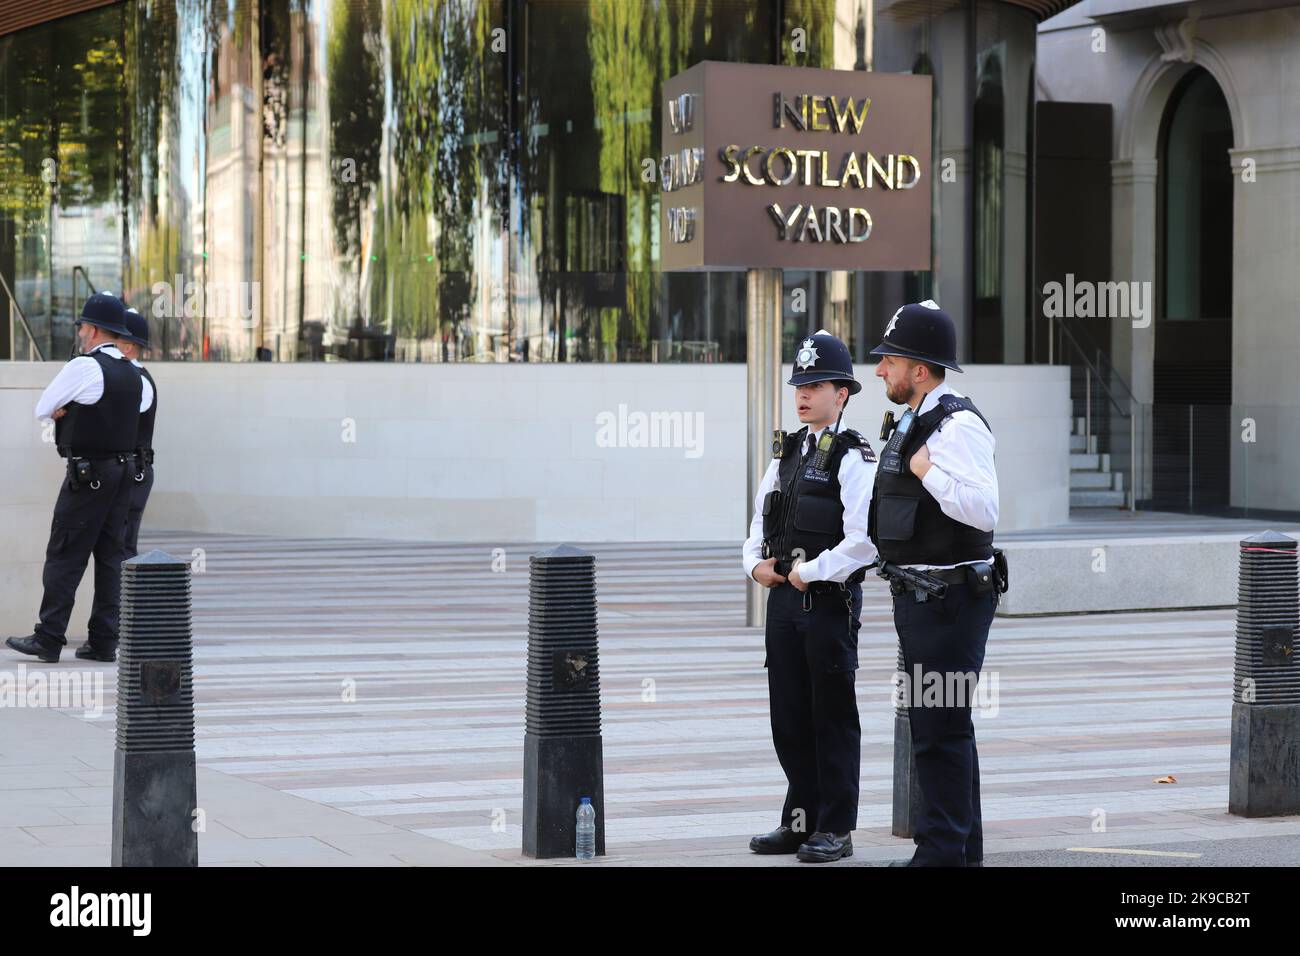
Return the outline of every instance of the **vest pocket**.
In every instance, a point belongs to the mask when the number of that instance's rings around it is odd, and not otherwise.
[[[762,533],[764,538],[769,539],[775,537],[779,530],[778,526],[780,517],[781,493],[779,489],[774,489],[766,494],[763,501],[762,516]]]
[[[914,497],[897,495],[882,495],[877,507],[878,537],[883,540],[908,540],[912,538],[919,499]]]
[[[841,530],[841,522],[842,510],[839,500],[810,494],[803,494],[798,499],[794,523],[796,530],[822,535],[838,535]]]

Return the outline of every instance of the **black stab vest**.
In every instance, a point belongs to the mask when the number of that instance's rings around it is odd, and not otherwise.
[[[779,464],[777,488],[766,496],[763,505],[764,555],[786,563],[797,557],[806,562],[839,544],[844,538],[842,501],[838,472],[844,456],[850,452],[863,454],[864,461],[876,461],[870,446],[860,434],[848,428],[839,432],[819,476],[811,468],[815,454],[806,455],[808,430],[806,426],[784,438]],[[865,571],[859,569],[847,580],[849,584],[860,582],[865,576]]]
[[[158,392],[156,384],[147,369],[141,367],[139,370],[143,378],[147,380],[153,389],[153,400],[149,408],[139,415],[139,419],[136,442],[136,447],[151,452],[155,417],[158,404]]]
[[[136,446],[142,386],[139,370],[124,358],[115,358],[98,349],[87,356],[99,364],[103,376],[104,386],[102,397],[93,404],[68,403],[67,414],[56,421],[56,445],[62,457],[105,457],[119,453],[133,453]]]
[[[901,565],[921,564],[946,565],[990,559],[993,549],[993,532],[985,532],[950,517],[943,512],[938,501],[924,488],[922,481],[911,472],[909,465],[911,457],[947,417],[960,410],[969,410],[977,414],[988,428],[988,422],[968,398],[945,394],[938,399],[938,405],[923,415],[914,417],[909,433],[900,448],[903,473],[895,476],[878,467],[869,514],[869,535],[884,560]]]

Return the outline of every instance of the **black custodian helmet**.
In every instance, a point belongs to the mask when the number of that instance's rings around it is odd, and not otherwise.
[[[881,356],[894,355],[942,366],[958,372],[963,371],[956,363],[956,333],[954,321],[935,301],[928,299],[920,303],[904,305],[894,314],[885,330],[882,343],[871,351],[871,355]]]
[[[848,386],[850,395],[859,393],[861,386],[853,376],[850,351],[845,344],[825,330],[820,330],[801,341],[796,351],[792,374],[787,384],[798,386],[823,381],[844,381]]]
[[[128,340],[145,349],[150,349],[148,322],[146,318],[134,308],[127,308],[124,314],[124,325],[129,333]]]
[[[110,292],[97,292],[88,297],[83,306],[77,321],[100,327],[116,336],[124,337],[130,335],[124,323],[125,307],[121,301]]]

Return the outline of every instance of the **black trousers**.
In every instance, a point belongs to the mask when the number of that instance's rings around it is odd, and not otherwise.
[[[860,584],[843,591],[804,594],[786,582],[768,591],[765,642],[774,748],[789,783],[780,824],[800,831],[844,833],[857,827],[861,733],[854,686],[861,601]],[[806,596],[811,609],[803,610]]]
[[[134,463],[109,459],[94,462],[97,489],[85,481],[74,491],[66,476],[55,505],[43,574],[44,593],[35,634],[45,644],[63,646],[77,588],[93,553],[95,563],[93,603],[88,625],[89,641],[97,647],[116,648],[118,638],[120,575]]]
[[[138,555],[138,534],[142,519],[154,481],[154,470],[152,464],[145,464],[142,473],[143,477],[137,481],[135,476],[139,473],[132,467],[129,481],[130,487],[130,502],[127,514],[124,544],[124,561]]]
[[[915,828],[916,849],[913,859],[917,865],[958,865],[983,859],[983,838],[980,802],[978,757],[971,713],[972,693],[983,663],[988,634],[999,599],[995,591],[976,595],[967,584],[949,584],[944,599],[917,603],[911,591],[893,597],[894,618],[902,649],[912,743],[922,797],[921,817]]]

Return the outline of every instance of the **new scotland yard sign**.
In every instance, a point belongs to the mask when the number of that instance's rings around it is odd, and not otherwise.
[[[931,266],[931,77],[925,76],[704,61],[676,75],[664,84],[660,179],[660,256],[663,271],[764,268],[831,270],[928,270]]]

